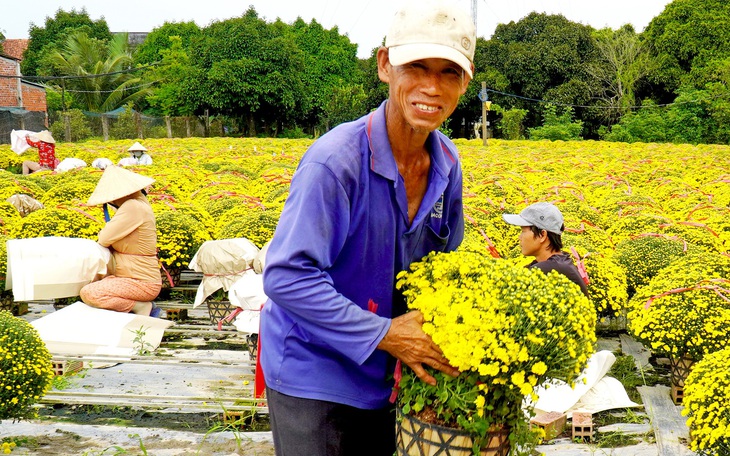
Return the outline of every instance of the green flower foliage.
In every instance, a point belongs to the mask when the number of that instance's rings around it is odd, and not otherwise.
[[[589,252],[578,246],[576,250],[581,257],[590,281],[588,288],[589,294],[599,317],[617,317],[622,315],[628,304],[627,283],[627,276],[624,270],[614,259],[611,255],[593,251]]]
[[[35,328],[23,319],[15,317],[8,311],[0,311],[0,420],[28,418],[33,416],[32,405],[40,400],[51,385],[53,374],[51,362],[51,356],[44,343],[40,338]]]
[[[259,248],[261,248],[272,238],[278,222],[280,212],[275,210],[268,210],[252,209],[245,207],[236,207],[226,212],[221,216],[215,231],[215,239],[242,238],[246,238]]]
[[[209,239],[208,231],[204,225],[193,217],[181,211],[173,210],[168,210],[156,214],[158,256],[163,265],[167,267],[175,267],[180,268],[187,267],[190,261],[202,244]]]
[[[730,295],[728,277],[730,277],[730,258],[724,255],[700,252],[690,254],[678,259],[663,269],[645,286],[638,288],[629,303],[628,329],[635,337],[656,352],[672,356],[686,356],[699,361],[704,355],[730,346],[730,340],[727,336],[727,326],[730,321]]]
[[[675,238],[651,236],[640,236],[622,241],[617,244],[615,258],[618,264],[622,266],[626,272],[629,296],[633,296],[638,288],[646,285],[659,271],[668,266],[675,260],[684,256],[689,247],[683,242]]]
[[[708,354],[700,361],[695,363],[685,382],[682,415],[687,416],[687,424],[690,428],[692,438],[690,442],[690,449],[701,455],[708,456],[730,456],[730,348],[726,348],[716,352]]]
[[[82,209],[74,208],[50,208],[46,207],[35,211],[20,220],[13,228],[9,235],[10,238],[23,238],[46,237],[50,236],[83,238],[96,240],[99,232],[103,226],[102,221]]]

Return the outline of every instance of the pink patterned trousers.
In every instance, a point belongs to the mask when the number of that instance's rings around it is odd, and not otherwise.
[[[149,302],[155,299],[159,294],[162,287],[161,283],[150,283],[131,278],[117,277],[112,275],[106,277],[101,280],[85,285],[80,291],[80,296],[83,302],[93,307],[122,312],[130,312],[133,308],[136,302]]]

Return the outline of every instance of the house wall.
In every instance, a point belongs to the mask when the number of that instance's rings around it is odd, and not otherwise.
[[[18,78],[0,78],[0,106],[5,107],[18,107],[20,103],[18,88]],[[17,76],[19,72],[18,68],[19,64],[16,60],[0,56],[0,75]]]

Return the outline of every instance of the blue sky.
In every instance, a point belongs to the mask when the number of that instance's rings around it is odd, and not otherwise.
[[[196,1],[164,0],[126,0],[122,1],[90,0],[35,0],[23,8],[16,8],[14,12],[1,15],[0,30],[9,38],[27,38],[31,22],[42,27],[47,16],[53,17],[59,8],[69,11],[85,7],[92,19],[105,18],[112,32],[148,32],[166,22],[194,21],[202,27],[211,22],[239,16],[252,5],[260,16],[270,21],[280,18],[288,24],[299,17],[308,22],[314,18],[327,29],[337,26],[341,33],[347,34],[352,42],[358,44],[358,58],[369,57],[371,49],[378,46],[387,31],[387,26],[398,4],[397,0],[267,0],[212,0]],[[598,28],[610,27],[615,29],[630,22],[639,32],[672,1],[664,0],[477,0],[477,34],[488,39],[492,35],[497,24],[518,21],[533,11],[564,15],[568,19]],[[456,6],[471,12],[472,0],[453,0]]]

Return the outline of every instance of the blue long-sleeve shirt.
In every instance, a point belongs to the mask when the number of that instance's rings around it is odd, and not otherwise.
[[[287,395],[346,404],[365,409],[381,408],[387,405],[392,386],[393,360],[389,353],[375,348],[387,333],[392,318],[406,312],[403,298],[395,289],[395,275],[431,251],[450,251],[456,249],[463,239],[462,174],[455,145],[439,132],[432,132],[427,143],[431,159],[427,189],[413,223],[409,223],[408,206],[404,182],[398,170],[387,135],[384,102],[377,110],[353,122],[340,125],[316,141],[304,155],[293,177],[289,194],[267,254],[263,288],[269,299],[262,312],[260,334],[261,362],[267,386]],[[378,304],[376,313],[369,310],[370,299]]]

